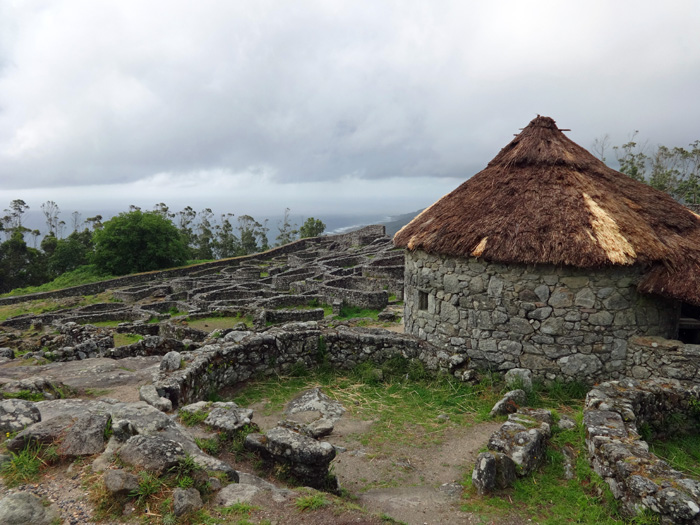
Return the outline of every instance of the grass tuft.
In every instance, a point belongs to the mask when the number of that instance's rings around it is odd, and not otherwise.
[[[313,494],[311,495],[303,496],[296,499],[295,506],[298,510],[303,511],[317,510],[329,504],[329,503],[322,494]]]

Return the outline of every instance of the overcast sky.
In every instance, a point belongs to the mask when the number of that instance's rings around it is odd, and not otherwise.
[[[286,206],[301,214],[320,216],[332,213],[402,213],[425,207],[478,171],[537,114],[552,116],[572,139],[589,149],[594,139],[608,133],[615,144],[625,143],[635,129],[649,143],[684,146],[700,137],[700,0],[496,1],[266,0],[0,0],[0,210],[19,197],[36,210],[46,200],[55,200],[63,210],[106,208],[124,210],[132,203],[151,209],[156,202],[250,215],[280,214]]]

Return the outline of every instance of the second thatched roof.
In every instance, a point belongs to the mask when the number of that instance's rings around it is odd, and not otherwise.
[[[615,265],[641,265],[646,270],[639,290],[700,304],[700,218],[665,194],[612,169],[564,135],[552,118],[538,116],[480,172],[425,210],[396,234],[393,242],[398,246],[435,254],[480,258],[505,263],[565,265],[588,268]]]

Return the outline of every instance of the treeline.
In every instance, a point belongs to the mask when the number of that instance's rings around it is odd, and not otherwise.
[[[647,183],[653,187],[667,193],[683,204],[696,204],[700,202],[700,140],[696,140],[687,147],[669,147],[662,145],[652,147],[645,143],[639,143],[636,139],[639,132],[635,131],[628,142],[620,146],[610,146],[610,139],[608,135],[594,141],[593,148],[595,153],[602,161],[607,163],[606,155],[612,151],[619,166],[619,170],[636,180]]]
[[[25,227],[23,223],[25,214],[29,207],[22,199],[12,200],[0,222],[0,230],[6,238],[0,246],[0,293],[29,286],[36,286],[52,281],[62,275],[80,270],[97,275],[120,275],[181,265],[189,261],[218,259],[256,253],[270,248],[268,221],[259,222],[251,216],[243,215],[236,218],[230,212],[217,217],[209,207],[199,212],[190,207],[174,213],[163,203],[156,204],[153,210],[144,211],[135,206],[104,222],[101,214],[83,219],[79,212],[72,212],[69,226],[60,218],[61,210],[55,202],[49,200],[40,206],[47,225],[45,231]],[[300,238],[318,236],[324,232],[325,224],[317,219],[309,218],[299,226],[291,222],[288,207],[280,224],[274,245],[283,245]],[[33,246],[27,245],[28,238]]]

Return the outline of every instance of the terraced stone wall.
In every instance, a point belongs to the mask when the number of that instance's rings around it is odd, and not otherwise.
[[[431,255],[418,251],[406,253],[405,280],[405,331],[456,353],[468,356],[471,367],[498,370],[526,367],[539,379],[581,380],[592,383],[605,379],[621,378],[627,375],[629,338],[636,335],[674,337],[680,312],[678,302],[641,295],[635,287],[641,275],[638,268],[581,269],[566,267],[509,265],[466,259]]]

